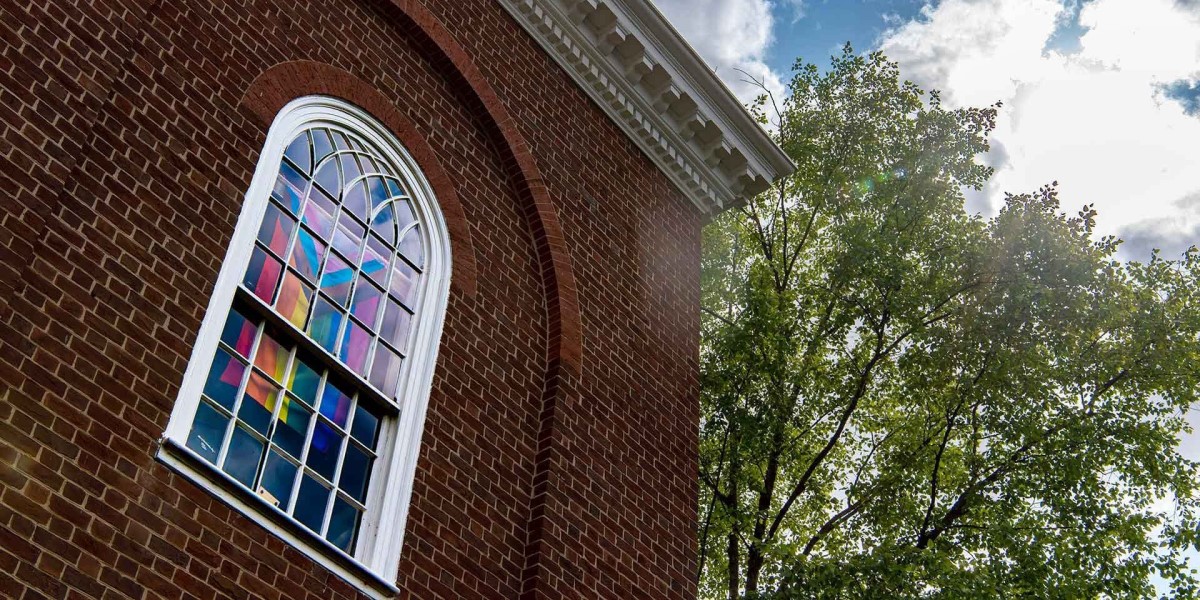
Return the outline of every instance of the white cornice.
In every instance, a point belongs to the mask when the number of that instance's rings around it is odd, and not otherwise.
[[[794,171],[794,165],[715,75],[648,0],[498,0],[588,94],[702,211],[712,214],[739,203],[766,189],[773,181]]]

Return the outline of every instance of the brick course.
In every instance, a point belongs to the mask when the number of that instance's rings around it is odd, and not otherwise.
[[[699,226],[701,215],[493,0],[323,0],[299,4],[261,0],[221,3],[104,0],[100,2],[0,3],[0,128],[5,196],[0,213],[0,596],[18,598],[353,598],[355,589],[153,459],[274,110],[298,95],[326,92],[359,104],[395,131],[433,183],[451,228],[454,276],[397,581],[404,598],[694,598]]]

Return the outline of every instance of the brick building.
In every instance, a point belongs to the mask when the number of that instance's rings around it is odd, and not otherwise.
[[[699,228],[709,215],[759,190],[792,166],[647,0],[340,0],[224,3],[105,0],[0,4],[4,200],[0,211],[0,596],[18,598],[379,598],[694,598]]]

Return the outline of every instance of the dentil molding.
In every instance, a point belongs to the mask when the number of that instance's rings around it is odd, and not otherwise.
[[[644,152],[703,212],[712,214],[735,205],[768,188],[771,182],[794,171],[794,165],[734,96],[648,0],[498,0]]]

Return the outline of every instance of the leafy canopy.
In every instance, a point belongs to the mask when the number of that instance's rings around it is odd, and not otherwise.
[[[976,160],[986,150],[999,106],[952,110],[899,76],[898,67],[880,54],[855,55],[848,46],[825,73],[798,63],[789,97],[778,105],[765,97],[756,110],[777,120],[775,138],[798,165],[797,172],[745,206],[720,216],[704,230],[700,538],[703,597],[775,596],[789,598],[1151,597],[1153,574],[1167,579],[1180,598],[1200,593],[1181,553],[1198,542],[1197,466],[1176,453],[1178,439],[1200,387],[1200,255],[1194,247],[1177,260],[1117,261],[1118,239],[1093,239],[1095,212],[1090,206],[1071,217],[1061,212],[1055,186],[1008,198],[1001,212],[990,220],[965,212],[963,188],[981,188],[992,172]]]

